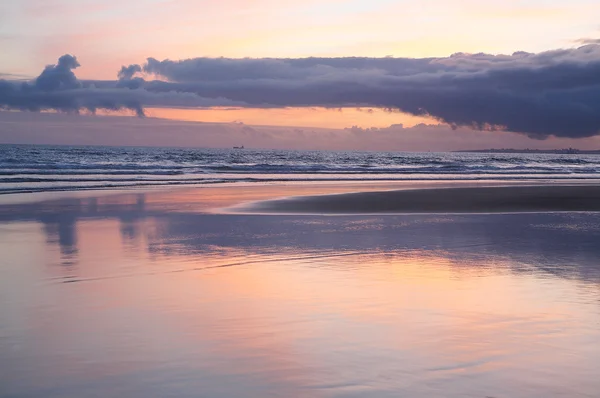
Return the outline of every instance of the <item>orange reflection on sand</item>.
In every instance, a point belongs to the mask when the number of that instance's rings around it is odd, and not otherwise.
[[[573,288],[568,281],[553,281],[547,293],[542,291],[535,302],[524,300],[527,282],[523,286],[507,273],[486,269],[472,272],[463,265],[445,257],[412,252],[390,258],[379,253],[340,257],[332,256],[315,260],[301,252],[264,256],[232,250],[221,252],[224,257],[213,264],[239,263],[241,259],[248,259],[248,263],[226,268],[216,269],[191,277],[182,277],[167,294],[172,300],[170,307],[188,306],[187,302],[200,300],[218,306],[218,310],[198,313],[184,322],[186,329],[196,330],[197,336],[215,342],[220,353],[238,356],[240,352],[262,357],[259,369],[286,369],[294,363],[299,374],[306,371],[306,365],[328,362],[327,351],[361,350],[351,345],[368,342],[372,345],[402,352],[406,361],[420,361],[426,358],[431,371],[443,375],[455,372],[483,373],[509,366],[502,358],[515,356],[520,352],[533,352],[542,357],[553,357],[542,352],[542,347],[554,344],[561,345],[562,334],[547,331],[569,320],[572,314],[555,305],[556,293],[563,294]],[[314,341],[327,341],[327,350],[315,350]],[[526,357],[522,362],[534,367],[536,359]],[[203,261],[203,266],[209,266],[212,262]],[[366,331],[362,325],[370,325]]]
[[[16,308],[31,324],[25,338],[36,341],[32,351],[60,355],[52,359],[57,369],[46,369],[37,385],[51,384],[54,375],[75,376],[85,380],[125,373],[139,373],[176,364],[199,374],[244,375],[297,397],[302,388],[315,388],[313,396],[329,396],[336,385],[365,393],[372,389],[397,390],[413,383],[435,382],[463,375],[470,376],[469,388],[485,387],[489,380],[518,379],[544,371],[549,365],[576,369],[596,357],[583,355],[588,344],[567,327],[599,319],[596,307],[563,299],[577,297],[580,287],[573,280],[536,273],[514,273],[514,260],[500,256],[482,257],[447,243],[443,249],[391,249],[380,245],[386,232],[381,229],[387,218],[370,216],[348,218],[300,217],[292,221],[317,226],[303,230],[318,234],[313,240],[275,241],[269,230],[261,230],[261,216],[172,214],[168,206],[190,210],[203,201],[232,200],[235,192],[249,199],[274,194],[266,186],[263,191],[232,191],[225,188],[90,199],[70,203],[60,225],[26,233],[40,235],[15,243],[17,252],[33,241],[54,256],[60,247],[72,248],[76,261],[67,266],[69,279],[47,279],[45,272],[36,286],[44,305]],[[333,243],[346,242],[358,232],[361,239],[374,239],[372,246],[332,248],[315,244],[328,239]],[[402,218],[393,219],[404,228],[421,228],[424,222],[454,222],[450,216],[410,223]],[[566,373],[555,380],[578,382],[586,373]],[[558,357],[553,347],[570,347],[576,355]],[[222,227],[226,218],[238,220]],[[410,237],[398,233],[398,240]],[[44,241],[44,233],[54,236]]]

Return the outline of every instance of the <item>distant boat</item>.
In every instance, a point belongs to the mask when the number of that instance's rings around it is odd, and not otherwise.
[[[233,149],[244,149],[244,148],[243,144],[242,146],[234,146]]]

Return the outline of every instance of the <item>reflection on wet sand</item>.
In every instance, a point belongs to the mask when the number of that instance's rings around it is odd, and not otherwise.
[[[0,263],[4,276],[0,283],[0,395],[36,397],[91,396],[220,396],[243,397],[270,396],[382,396],[481,397],[590,396],[600,389],[595,373],[600,361],[600,269],[596,260],[600,257],[600,214],[445,215],[413,216],[341,216],[337,217],[224,215],[200,213],[191,201],[186,212],[183,199],[140,194],[118,197],[73,199],[38,205],[11,205],[10,210],[0,208],[0,250],[8,254]],[[177,213],[169,207],[177,202]]]

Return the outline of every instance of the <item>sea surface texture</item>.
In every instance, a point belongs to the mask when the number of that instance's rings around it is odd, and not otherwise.
[[[157,185],[244,183],[264,183],[282,181],[416,181],[493,180],[497,181],[518,180],[579,180],[594,179],[600,177],[600,155],[564,154],[512,154],[364,152],[290,151],[278,150],[144,148],[128,147],[65,147],[0,145],[0,193],[87,189],[100,189]]]

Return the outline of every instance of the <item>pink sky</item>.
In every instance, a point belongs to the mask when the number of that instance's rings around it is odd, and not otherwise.
[[[111,0],[22,0],[0,4],[0,43],[4,59],[0,73],[33,77],[63,54],[75,54],[82,66],[76,70],[78,79],[114,80],[121,65],[142,64],[147,57],[176,60],[199,57],[338,57],[342,56],[395,57],[445,57],[457,52],[473,53],[510,54],[518,50],[534,52],[579,46],[581,39],[600,37],[600,2],[589,0],[574,0],[568,3],[556,0],[534,0],[526,2],[515,0],[487,2],[472,0],[424,0],[419,2],[399,0],[200,0],[141,0],[126,2]],[[152,117],[174,120],[219,123],[229,127],[233,121],[255,126],[278,126],[269,133],[286,135],[278,144],[290,139],[289,128],[300,126],[333,133],[313,142],[316,146],[328,148],[405,146],[408,139],[414,148],[457,149],[467,146],[525,146],[539,148],[558,146],[586,147],[596,144],[596,140],[532,140],[526,136],[507,133],[491,135],[466,129],[452,130],[446,126],[443,134],[407,129],[421,123],[434,126],[439,120],[370,107],[337,110],[318,107],[243,108],[181,109],[150,107],[146,113]],[[399,133],[394,128],[383,131],[396,135],[369,133],[358,138],[339,132],[351,127],[384,129],[402,123],[405,128]],[[69,124],[87,126],[91,123],[85,118],[72,118]],[[38,116],[28,115],[23,122],[37,123]],[[0,135],[0,139],[8,142],[10,135],[5,129]],[[0,118],[5,127],[12,114]],[[292,140],[285,144],[300,146],[306,145]],[[233,142],[241,138],[230,132]],[[435,135],[435,143],[427,141]]]
[[[3,72],[36,75],[43,66],[65,53],[76,54],[83,65],[79,72],[80,79],[113,79],[121,65],[141,62],[146,57],[181,59],[202,56],[217,57],[389,56],[410,57],[447,56],[455,52],[511,53],[517,50],[535,52],[572,45],[574,40],[584,37],[597,37],[599,33],[600,2],[587,0],[560,1],[556,0],[534,0],[526,2],[515,0],[488,2],[473,0],[423,0],[418,2],[398,0],[221,0],[141,0],[125,2],[114,0],[22,0],[0,4],[0,37],[3,49]]]

